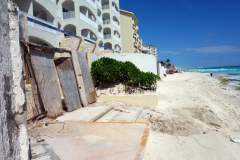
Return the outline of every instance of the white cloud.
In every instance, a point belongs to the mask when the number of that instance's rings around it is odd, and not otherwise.
[[[173,51],[158,51],[159,53],[164,54],[175,54],[175,55],[179,54],[179,52]]]
[[[187,48],[184,50],[189,51],[193,51],[193,52],[206,54],[211,53],[231,53],[238,52],[240,51],[240,47],[239,47],[235,45],[221,45],[219,46],[211,46],[207,47],[193,48]]]

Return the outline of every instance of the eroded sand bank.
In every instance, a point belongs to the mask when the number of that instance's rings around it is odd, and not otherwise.
[[[184,73],[180,74],[169,75],[160,82],[159,83],[159,103],[158,107],[154,108],[154,111],[160,113],[160,116],[151,116],[150,121],[152,124],[152,130],[150,134],[145,157],[148,160],[170,160],[189,159],[224,160],[229,159],[234,160],[240,159],[240,144],[232,141],[230,134],[238,132],[240,136],[240,100],[232,97],[238,97],[239,92],[219,86],[219,81],[210,77],[206,74],[196,73]]]

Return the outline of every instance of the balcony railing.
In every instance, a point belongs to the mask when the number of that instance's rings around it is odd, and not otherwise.
[[[98,16],[97,19],[100,23],[104,23],[103,22],[102,18]]]
[[[75,11],[71,11],[67,12],[63,12],[63,19],[68,19],[75,18]]]
[[[97,0],[97,2],[96,2],[99,7],[102,8],[102,7],[101,3]]]
[[[119,0],[117,0],[116,1],[119,5]]]
[[[104,35],[103,37],[103,33],[99,32],[99,37],[103,39]]]
[[[91,0],[86,0],[90,5],[96,9],[96,4]]]
[[[105,36],[104,34],[104,39],[111,39],[111,34],[106,34]]]
[[[113,7],[113,11],[117,14],[118,18],[120,16],[119,12],[114,8],[116,7]]]
[[[115,35],[114,34],[114,39],[121,43],[121,39]]]
[[[110,8],[109,4],[107,5],[102,5],[102,10],[105,10]]]
[[[51,33],[56,34],[56,31],[54,30],[39,24],[29,21],[28,20],[28,25],[35,28],[45,31]],[[39,18],[32,15],[30,15],[22,11],[18,11],[21,13],[23,13],[27,14],[27,18],[28,17],[41,22],[54,27],[56,26],[54,24]]]
[[[120,25],[119,25],[115,22],[113,21],[114,26],[116,26],[120,31]]]
[[[97,23],[91,19],[89,18],[85,15],[80,12],[80,19],[84,21],[89,24],[95,28],[97,28]]]
[[[103,24],[110,24],[110,19],[106,20],[103,20]]]

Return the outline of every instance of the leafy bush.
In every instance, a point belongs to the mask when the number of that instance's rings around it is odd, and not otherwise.
[[[225,78],[220,78],[218,79],[222,82],[221,83],[229,82],[229,80]]]
[[[236,90],[240,90],[240,87],[236,87]]]
[[[126,85],[139,87],[148,89],[152,90],[156,89],[156,84],[159,79],[160,81],[160,77],[150,72],[143,72],[138,69],[133,63],[128,61],[124,62],[118,61],[114,59],[106,57],[104,57],[92,63],[91,74],[93,78],[97,80],[97,82],[106,84],[113,83],[123,83]]]

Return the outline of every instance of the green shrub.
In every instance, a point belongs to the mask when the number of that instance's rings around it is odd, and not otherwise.
[[[230,81],[225,78],[220,78],[218,79],[222,82],[221,83],[229,82]]]
[[[240,87],[236,87],[236,90],[240,90]]]
[[[156,84],[159,79],[160,81],[160,77],[150,72],[143,72],[138,69],[133,63],[128,61],[124,62],[118,61],[114,59],[106,57],[102,58],[92,63],[91,73],[92,77],[97,80],[97,82],[106,84],[113,83],[123,83],[126,85],[139,87],[148,89],[152,90],[156,89]]]

